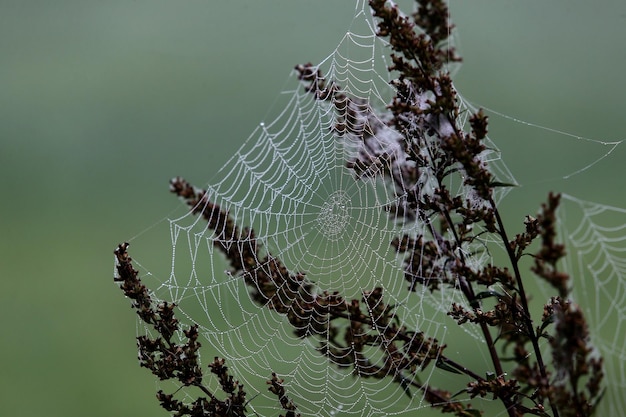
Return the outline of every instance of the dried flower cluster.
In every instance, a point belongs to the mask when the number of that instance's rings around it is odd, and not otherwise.
[[[565,248],[556,241],[556,216],[560,196],[551,194],[536,216],[526,216],[521,232],[510,240],[494,197],[497,188],[511,186],[497,181],[485,161],[487,117],[479,111],[470,117],[470,132],[463,131],[458,102],[446,65],[460,59],[445,43],[451,31],[446,4],[440,0],[418,0],[418,9],[411,17],[382,0],[369,1],[378,23],[378,36],[387,38],[392,49],[390,70],[399,77],[391,83],[397,91],[385,114],[378,114],[363,100],[352,97],[310,64],[296,66],[301,82],[314,99],[331,103],[336,113],[335,136],[361,140],[363,152],[345,163],[356,179],[375,178],[394,186],[398,204],[384,208],[393,219],[424,222],[428,234],[397,236],[390,244],[404,259],[404,275],[409,292],[425,286],[432,293],[447,288],[461,293],[467,303],[449,305],[449,315],[461,326],[478,326],[491,359],[492,373],[482,376],[447,356],[444,346],[418,329],[410,329],[399,322],[393,307],[385,302],[382,288],[372,288],[359,299],[348,299],[338,292],[315,291],[314,277],[290,271],[287,265],[264,249],[251,229],[239,224],[223,208],[208,200],[206,193],[178,177],[171,181],[170,190],[186,202],[193,213],[204,218],[215,236],[214,243],[229,262],[232,274],[244,279],[255,302],[287,317],[297,337],[316,340],[322,352],[338,367],[351,369],[356,378],[390,378],[409,394],[418,389],[432,406],[457,416],[479,416],[481,412],[447,390],[416,382],[418,374],[431,366],[466,377],[465,399],[490,396],[500,401],[508,416],[591,416],[602,394],[602,360],[593,354],[586,323],[580,309],[568,297],[569,275],[559,270],[559,262],[565,255]],[[128,257],[126,243],[116,249],[117,271],[116,279],[140,317],[159,334],[158,338],[138,337],[140,363],[162,380],[173,379],[183,386],[197,386],[205,396],[186,404],[161,391],[157,394],[163,408],[178,416],[245,416],[247,402],[245,389],[229,374],[223,359],[216,358],[209,366],[226,398],[222,400],[203,385],[204,373],[198,359],[198,327],[181,328],[174,315],[175,305],[165,302],[155,305]],[[535,259],[531,271],[557,290],[536,319],[531,312],[519,262],[526,254]],[[509,258],[509,266],[475,265],[468,255],[487,233],[502,243]],[[267,384],[287,417],[298,416],[296,406],[287,396],[281,380],[273,373]],[[185,344],[173,343],[173,335],[184,335]],[[548,339],[549,349],[540,349],[540,338]],[[450,183],[458,183],[463,192],[450,190]],[[529,251],[535,241],[539,250]]]
[[[127,251],[129,245],[125,243],[119,245],[115,251],[117,272],[115,279],[124,293],[128,297],[141,320],[147,325],[151,325],[158,334],[155,338],[140,335],[137,339],[140,365],[147,368],[161,380],[174,380],[185,387],[197,387],[207,397],[199,397],[191,403],[185,403],[174,398],[174,394],[169,394],[159,391],[157,397],[162,407],[176,416],[203,417],[207,416],[220,417],[246,416],[247,397],[243,386],[230,375],[223,359],[217,357],[208,366],[210,373],[216,376],[224,395],[220,395],[207,388],[203,383],[204,372],[201,368],[198,352],[201,345],[198,341],[199,335],[197,325],[182,329],[173,312],[175,305],[167,302],[154,303],[147,288],[142,284],[137,272],[132,265],[132,260]],[[269,391],[276,395],[279,403],[285,411],[284,417],[297,417],[296,407],[287,396],[280,379],[274,373],[268,381]],[[173,337],[182,333],[186,342],[178,344],[172,341]],[[218,397],[226,395],[221,401]]]

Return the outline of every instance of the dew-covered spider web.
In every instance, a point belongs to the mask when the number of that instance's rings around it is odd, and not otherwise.
[[[607,390],[598,415],[622,415],[626,405],[624,394],[626,390],[626,246],[626,210],[587,201],[565,194],[560,211],[561,233],[568,252],[566,269],[574,278],[572,295],[581,307],[589,324],[593,344],[604,358]]]
[[[253,262],[259,272],[268,272],[278,264],[287,269],[278,273],[283,276],[302,274],[312,285],[306,289],[312,294],[336,293],[347,300],[359,300],[376,289],[381,289],[386,303],[393,306],[399,322],[444,344],[456,345],[449,354],[476,365],[476,371],[483,375],[490,370],[481,332],[469,326],[459,327],[446,315],[453,303],[466,304],[459,291],[444,288],[434,293],[424,287],[409,291],[403,261],[392,242],[401,236],[427,234],[431,219],[418,219],[391,215],[405,206],[408,190],[403,189],[402,172],[397,172],[395,183],[372,171],[355,176],[354,162],[366,158],[397,161],[403,157],[398,134],[386,126],[385,109],[393,96],[387,43],[375,35],[376,24],[365,1],[356,1],[354,19],[346,24],[349,30],[325,60],[310,67],[340,87],[346,98],[344,114],[334,101],[315,100],[293,73],[292,88],[281,93],[277,117],[258,126],[229,160],[216,172],[207,173],[214,179],[208,184],[196,184],[206,190],[206,200],[230,216],[241,230],[253,229],[246,241],[260,245],[254,259],[240,259],[241,263]],[[303,416],[328,416],[409,415],[431,406],[415,386],[430,383],[453,391],[462,389],[468,380],[455,374],[443,372],[425,361],[414,365],[425,369],[414,378],[409,389],[392,375],[381,378],[376,373],[385,358],[372,348],[368,365],[357,368],[342,366],[346,361],[336,344],[345,340],[344,334],[301,337],[312,326],[333,326],[328,322],[298,324],[253,295],[260,292],[234,267],[218,246],[245,245],[246,239],[236,241],[223,234],[224,228],[210,229],[203,217],[187,213],[168,222],[172,248],[170,273],[152,271],[145,257],[139,259],[148,273],[144,279],[156,298],[176,302],[179,320],[200,326],[205,364],[215,356],[224,357],[232,375],[245,386],[250,402],[246,408],[261,415],[278,415],[282,410],[268,391],[266,382],[274,371],[284,380],[286,391]],[[626,407],[618,392],[624,391],[626,330],[622,324],[626,306],[623,254],[626,249],[624,212],[566,197],[567,204],[581,209],[577,230],[563,233],[576,256],[569,257],[571,271],[585,277],[574,292],[588,315],[598,348],[606,356],[609,388],[605,409],[616,413]],[[488,149],[482,156],[498,181],[508,184],[517,184],[494,142],[487,139]],[[477,266],[492,261],[492,249],[466,253]],[[353,132],[376,124],[376,134],[364,141]],[[469,200],[473,198],[460,182],[448,185]],[[607,225],[596,219],[612,210],[615,222]],[[462,115],[469,117],[475,109],[462,102]],[[511,188],[502,186],[495,195],[500,201]],[[422,178],[422,190],[427,193],[433,179]],[[479,409],[491,400],[473,399]],[[480,241],[483,247],[497,246],[495,242]],[[352,127],[341,130],[342,123]]]

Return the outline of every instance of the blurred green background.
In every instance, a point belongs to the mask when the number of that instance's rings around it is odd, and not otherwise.
[[[0,271],[1,277],[0,414],[8,416],[163,416],[154,399],[155,384],[151,374],[137,366],[134,314],[112,280],[114,247],[164,218],[179,204],[167,191],[167,180],[177,174],[199,184],[205,184],[267,114],[295,64],[326,58],[347,29],[355,7],[351,0],[300,2],[290,0],[244,1],[178,0],[0,0],[0,176],[4,193],[0,207]],[[626,3],[620,0],[593,2],[579,0],[527,1],[479,1],[452,1],[452,17],[459,30],[459,48],[465,62],[457,77],[457,87],[467,99],[523,120],[609,142],[625,138],[624,111],[626,56]],[[626,146],[619,147],[609,158],[567,181],[557,179],[590,163],[608,149],[491,116],[491,134],[518,180],[525,185],[509,195],[503,207],[510,222],[535,211],[549,189],[563,191],[590,200],[625,207],[623,164]],[[149,244],[168,246],[168,241]],[[168,259],[154,259],[167,265]]]

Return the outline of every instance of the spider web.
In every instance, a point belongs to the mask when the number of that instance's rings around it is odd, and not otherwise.
[[[229,214],[240,227],[250,226],[267,259],[279,259],[291,273],[303,273],[314,285],[312,292],[338,292],[347,299],[361,299],[365,293],[379,287],[401,323],[443,343],[465,344],[469,353],[455,352],[477,363],[483,373],[489,370],[481,332],[468,326],[458,327],[446,314],[453,303],[466,305],[459,292],[448,288],[432,293],[425,288],[409,292],[402,258],[390,244],[397,236],[426,234],[427,223],[390,216],[388,207],[403,206],[403,190],[373,174],[357,179],[346,163],[362,155],[402,154],[393,130],[382,127],[369,142],[337,132],[337,109],[331,103],[315,100],[293,76],[293,88],[280,94],[284,108],[273,121],[259,125],[213,178],[218,179],[205,186],[207,199]],[[342,358],[322,353],[333,341],[298,337],[286,316],[255,302],[243,277],[233,271],[216,245],[224,240],[217,231],[207,229],[204,219],[187,213],[169,221],[172,250],[171,274],[160,281],[151,273],[144,281],[152,288],[155,298],[176,302],[180,321],[199,325],[206,357],[223,356],[233,376],[244,384],[251,400],[248,408],[262,415],[277,415],[281,411],[265,385],[273,371],[285,380],[286,391],[302,415],[406,415],[430,405],[420,391],[412,390],[409,398],[404,388],[390,377],[379,379],[361,369],[360,377],[340,366]],[[601,227],[594,220],[603,209],[568,197],[568,201],[583,209],[583,221],[568,237],[580,255],[571,270],[587,271],[593,279],[574,292],[578,300],[594,300],[595,304],[585,308],[594,327],[606,329],[611,318],[620,318],[613,331],[606,330],[593,334],[601,353],[610,358],[607,367],[611,384],[624,389],[624,330],[620,322],[624,315],[623,265],[618,262],[620,252],[614,244],[624,244],[620,226]],[[375,25],[366,2],[358,1],[350,28],[333,52],[316,66],[327,80],[333,80],[353,102],[364,103],[368,111],[359,115],[384,127],[384,109],[394,95],[388,82],[395,77],[387,71],[387,43],[375,35]],[[511,184],[517,183],[502,160],[496,144],[487,139],[489,150],[482,155],[499,182]],[[432,365],[424,369],[416,383],[432,382],[449,390],[455,386],[461,389],[466,382],[449,374],[435,375]],[[491,260],[489,251],[480,251],[473,261],[480,266]],[[610,411],[622,410],[624,405],[611,390]],[[472,198],[460,183],[449,185],[467,198]],[[461,99],[463,114],[468,116],[475,110]],[[255,259],[262,269],[268,265],[266,258]],[[496,197],[502,199],[509,188],[500,188]],[[372,352],[373,364],[384,359]],[[428,189],[430,179],[425,178],[424,189]]]
[[[566,267],[573,279],[572,297],[577,301],[583,310],[588,323],[593,344],[604,358],[607,389],[599,411],[599,415],[621,415],[626,406],[626,400],[623,394],[626,390],[626,353],[624,349],[626,343],[626,210],[583,200],[565,194],[559,213],[559,220],[568,253]]]

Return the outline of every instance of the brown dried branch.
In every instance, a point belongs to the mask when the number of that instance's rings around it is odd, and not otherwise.
[[[203,376],[198,353],[201,345],[198,341],[198,325],[193,325],[182,331],[187,342],[177,344],[172,341],[174,334],[180,333],[180,325],[174,314],[175,304],[164,301],[155,305],[147,289],[141,282],[138,272],[132,265],[132,259],[128,253],[129,243],[119,244],[115,252],[117,273],[114,279],[127,297],[131,299],[131,305],[145,324],[153,326],[158,335],[155,339],[145,335],[137,337],[140,365],[147,368],[161,380],[175,379],[185,387],[191,386],[196,387],[209,398],[199,397],[190,403],[185,403],[174,398],[175,394],[167,394],[160,389],[157,394],[157,398],[163,408],[177,416],[206,417],[245,417],[247,401],[244,387],[230,375],[224,359],[216,357],[209,367],[211,373],[217,376],[220,387],[227,397],[223,400],[218,399],[217,395],[202,384]],[[285,395],[283,390],[282,396],[279,400],[283,408]],[[295,405],[289,401],[290,410],[296,410]],[[299,415],[291,413],[286,417],[295,417]],[[272,381],[278,377],[273,372]]]

